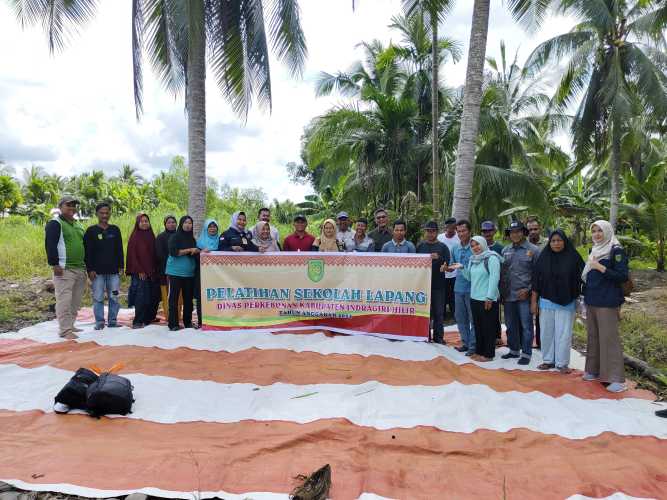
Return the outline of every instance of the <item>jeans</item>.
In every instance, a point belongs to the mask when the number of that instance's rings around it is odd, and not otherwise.
[[[571,348],[573,327],[575,316],[575,311],[551,309],[541,309],[539,319],[541,328],[542,342],[542,353],[544,363],[553,364],[558,368],[569,366]]]
[[[446,292],[444,288],[442,289],[431,289],[431,296],[430,319],[432,323],[433,333],[432,341],[436,342],[442,342],[444,337],[443,328],[445,296]]]
[[[149,277],[143,280],[140,279],[138,274],[131,274],[131,287],[133,290],[135,315],[133,321],[133,325],[147,325],[153,322],[156,317],[159,300],[159,283],[153,280]]]
[[[530,300],[523,300],[521,301],[505,302],[505,317],[508,329],[508,345],[511,354],[517,355],[521,353],[522,357],[530,358],[532,354],[533,336],[533,317],[530,308]]]
[[[96,326],[103,327],[105,323],[104,312],[104,307],[105,291],[108,298],[108,325],[115,325],[117,321],[117,317],[120,306],[118,298],[120,289],[120,276],[117,274],[110,274],[102,275],[98,274],[92,282],[91,287],[93,302],[93,309]]]
[[[466,347],[469,353],[475,353],[476,341],[474,327],[472,323],[473,319],[472,315],[470,293],[465,293],[455,292],[455,318],[463,346]]]

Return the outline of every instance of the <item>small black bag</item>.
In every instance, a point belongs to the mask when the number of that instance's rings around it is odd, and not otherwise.
[[[72,409],[80,409],[85,410],[87,407],[87,391],[90,385],[94,383],[98,380],[98,376],[91,370],[84,368],[79,368],[77,371],[55,397],[55,402],[63,404]]]
[[[114,414],[125,415],[131,412],[131,408],[134,401],[132,392],[133,388],[131,383],[128,379],[112,373],[102,373],[96,381],[88,387],[87,394],[86,409],[91,416],[99,416],[109,414]]]

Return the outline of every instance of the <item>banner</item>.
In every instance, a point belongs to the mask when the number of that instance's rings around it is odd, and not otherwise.
[[[253,253],[214,252],[201,255],[201,273],[203,330],[244,330],[267,331],[304,330],[328,330],[341,333],[374,335],[393,339],[428,340],[430,303],[431,256],[419,254],[335,253],[302,252],[288,253]]]

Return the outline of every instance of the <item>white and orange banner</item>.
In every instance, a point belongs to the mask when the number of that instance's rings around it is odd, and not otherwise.
[[[201,270],[203,325],[204,330],[255,330],[260,331],[319,330],[323,329],[345,334],[367,334],[394,339],[428,341],[429,333],[431,266],[431,255],[413,255],[309,252],[260,254],[253,253],[215,252],[201,255]]]

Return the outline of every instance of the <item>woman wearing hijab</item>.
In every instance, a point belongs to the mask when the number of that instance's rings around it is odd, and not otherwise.
[[[218,223],[214,218],[205,220],[199,235],[196,241],[197,245],[201,252],[205,253],[217,250],[220,236]],[[195,257],[196,262],[194,292],[194,297],[196,301],[197,317],[198,321],[195,327],[197,329],[201,327],[202,323],[201,285],[201,277],[200,256],[198,253]]]
[[[271,252],[279,252],[280,248],[277,241],[273,237],[270,224],[265,221],[260,221],[254,226],[253,232],[256,236],[253,241],[260,253]]]
[[[338,240],[336,237],[337,230],[335,221],[332,219],[326,219],[321,228],[320,236],[316,238],[313,244],[313,250],[321,252],[344,252],[345,250],[344,243]]]
[[[628,280],[628,258],[614,234],[613,228],[609,222],[599,219],[591,225],[593,246],[582,273],[582,279],[584,283],[584,301],[586,305],[586,319],[588,338],[584,380],[589,381],[597,380],[608,385],[606,390],[617,393],[626,390],[624,371],[623,351],[618,329],[620,313],[620,307],[624,302],[622,284]]]
[[[539,314],[543,363],[537,367],[541,370],[557,369],[562,373],[567,374],[571,372],[569,368],[572,335],[576,311],[576,300],[581,292],[581,276],[584,265],[584,261],[561,229],[557,229],[550,234],[548,243],[541,252],[533,271],[532,282],[531,312],[535,315]]]
[[[222,235],[219,241],[218,250],[223,251],[234,251],[241,252],[243,251],[258,252],[257,246],[253,243],[251,232],[246,230],[247,221],[245,212],[240,211],[234,213],[231,218],[231,225]]]
[[[183,296],[183,323],[186,328],[192,328],[192,318],[195,271],[196,266],[195,257],[200,251],[193,235],[193,219],[188,215],[181,217],[175,234],[169,239],[169,256],[167,261],[166,270],[169,280],[169,314],[168,323],[170,331],[180,330],[177,313],[177,305],[180,292]]]
[[[132,329],[142,328],[155,320],[158,301],[157,289],[159,276],[158,262],[155,249],[156,239],[150,224],[150,220],[147,214],[139,214],[136,219],[134,228],[128,242],[126,274],[131,277],[131,291],[127,301],[134,305],[135,313]]]
[[[465,268],[460,264],[455,264],[451,267],[461,269],[462,274],[471,284],[471,306],[476,342],[475,352],[470,358],[480,362],[488,362],[494,360],[496,339],[498,329],[499,307],[498,301],[499,291],[500,270],[503,259],[500,255],[489,249],[486,239],[481,236],[476,236],[471,239],[470,244],[472,254]]]
[[[176,232],[178,221],[173,215],[167,215],[163,221],[165,230],[156,237],[155,250],[158,265],[158,269],[160,280],[160,286],[162,307],[165,319],[169,317],[168,294],[168,279],[166,273],[166,265],[169,254],[168,245],[169,238]],[[179,312],[182,307],[182,294],[179,300]]]

